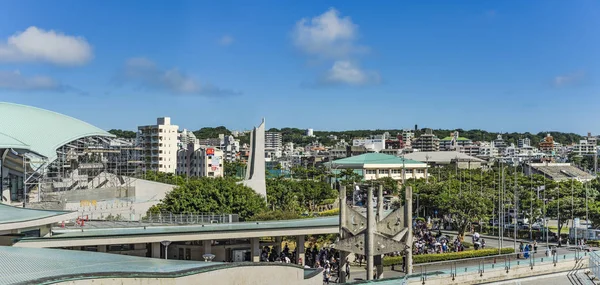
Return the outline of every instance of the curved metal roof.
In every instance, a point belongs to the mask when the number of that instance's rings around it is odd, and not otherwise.
[[[21,141],[10,136],[6,134],[0,132],[0,148],[4,148],[25,149],[29,149],[30,147]]]
[[[56,157],[56,149],[69,142],[77,139],[89,136],[97,136],[114,137],[114,135],[85,122],[68,116],[51,111],[29,106],[4,102],[0,102],[0,148],[12,147],[17,141],[28,147],[32,151],[46,157],[52,162]]]

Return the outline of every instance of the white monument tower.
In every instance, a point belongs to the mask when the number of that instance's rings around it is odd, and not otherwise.
[[[242,183],[251,188],[256,192],[266,198],[265,161],[265,119],[263,118],[261,124],[257,127],[255,127],[251,133],[250,142],[250,152],[245,179]]]

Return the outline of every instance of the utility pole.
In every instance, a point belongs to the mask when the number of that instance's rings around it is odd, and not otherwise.
[[[547,204],[546,195],[547,190],[546,185],[546,180],[545,173],[543,177],[544,181],[544,202],[543,200],[544,209],[543,207],[544,213],[544,222],[546,238],[546,247],[549,247],[549,233],[547,215],[547,207],[546,202]]]
[[[518,197],[517,170],[517,166],[515,163],[514,174],[514,180],[515,178],[514,185],[514,216],[515,214],[514,223],[514,231],[513,242],[515,250],[516,250],[517,229],[518,225]]]
[[[574,236],[575,246],[577,243],[577,229],[575,228],[574,217],[574,195],[573,180],[575,179],[571,179],[571,206],[572,222],[571,220],[572,226],[574,232]],[[569,236],[568,238],[570,238]]]

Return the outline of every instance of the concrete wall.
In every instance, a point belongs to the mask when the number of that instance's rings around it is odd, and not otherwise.
[[[96,218],[105,217],[111,215],[115,216],[119,215],[128,220],[137,220],[144,215],[150,207],[160,202],[175,186],[173,185],[133,178],[131,185],[134,187],[117,187],[75,190],[54,193],[57,202],[52,202],[32,203],[28,206],[32,208],[43,209],[65,210],[76,211],[83,215],[87,215],[91,218]]]
[[[143,285],[170,285],[215,284],[254,285],[278,285],[282,284],[293,285],[323,285],[322,274],[318,274],[310,279],[304,279],[304,271],[302,268],[289,266],[242,266],[238,267],[227,268],[176,278],[104,278],[81,280],[76,280],[58,283],[56,284],[71,285],[126,285],[130,284]]]

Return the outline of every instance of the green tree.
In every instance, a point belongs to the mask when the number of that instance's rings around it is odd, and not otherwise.
[[[148,211],[154,212],[161,211],[175,213],[211,213],[220,214],[233,213],[238,214],[242,221],[260,212],[265,211],[266,207],[264,199],[250,188],[237,183],[236,179],[226,178],[201,178],[199,179],[193,179],[182,183],[169,192],[161,202]]]
[[[133,131],[124,130],[118,129],[112,129],[108,131],[108,132],[120,138],[124,138],[131,139],[136,138],[137,133]]]
[[[342,169],[339,175],[342,179],[341,183],[346,186],[350,186],[363,180],[363,176],[355,172],[354,169]]]
[[[245,162],[237,161],[229,162],[231,161],[225,161],[224,166],[224,176],[229,177],[240,178],[243,173],[246,166]]]

